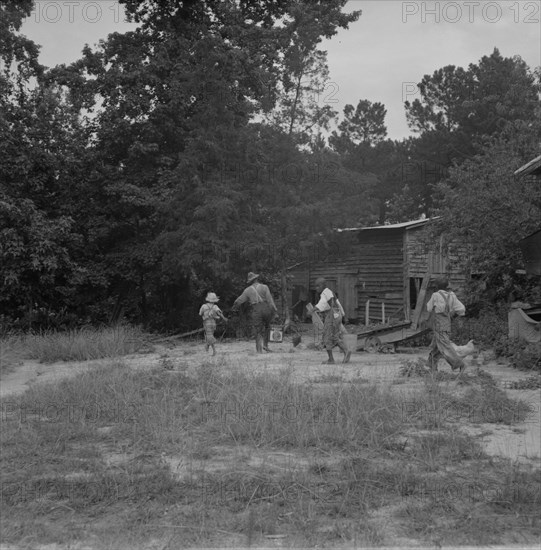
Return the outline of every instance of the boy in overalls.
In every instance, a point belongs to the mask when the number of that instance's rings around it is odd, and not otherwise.
[[[216,351],[215,347],[216,341],[214,334],[216,327],[216,320],[220,318],[225,322],[227,321],[219,307],[215,304],[220,300],[214,292],[209,292],[206,297],[206,303],[201,306],[199,313],[203,320],[203,325],[205,333],[205,348],[208,353],[209,348],[212,348],[212,355],[216,356]]]
[[[453,292],[449,290],[449,283],[447,279],[436,279],[433,283],[434,292],[427,305],[427,310],[431,313],[433,334],[428,361],[430,368],[436,372],[438,361],[442,356],[450,365],[452,369],[463,371],[465,367],[465,363],[457,354],[453,347],[450,339],[451,327],[451,319],[456,316],[463,316],[465,313],[465,306],[461,303]]]

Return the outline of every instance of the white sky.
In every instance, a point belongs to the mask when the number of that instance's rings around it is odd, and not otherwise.
[[[333,104],[333,108],[341,113],[346,103],[356,105],[360,98],[383,103],[388,111],[386,121],[390,138],[399,139],[410,135],[403,106],[405,99],[415,99],[415,86],[423,77],[446,65],[467,66],[478,61],[483,55],[490,55],[496,46],[504,57],[520,55],[532,69],[541,65],[541,0],[452,1],[350,0],[345,11],[362,10],[362,16],[345,31],[341,31],[329,41],[325,41],[322,47],[327,50],[331,81],[319,100]],[[38,0],[33,14],[23,25],[22,32],[42,46],[40,61],[47,66],[74,61],[79,58],[84,44],[93,45],[113,31],[124,32],[134,27],[123,22],[122,8],[115,0],[81,1],[61,0],[56,1]]]

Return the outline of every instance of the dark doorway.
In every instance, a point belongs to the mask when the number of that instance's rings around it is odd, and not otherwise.
[[[414,311],[416,307],[417,301],[422,283],[423,277],[409,277],[409,301],[410,311]]]

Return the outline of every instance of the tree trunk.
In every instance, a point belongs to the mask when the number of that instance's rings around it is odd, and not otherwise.
[[[291,137],[293,133],[293,130],[297,114],[297,106],[300,99],[301,91],[302,78],[304,73],[304,69],[302,69],[298,76],[296,85],[295,94],[295,98],[291,109],[290,116],[289,132],[288,133],[289,137]]]
[[[33,299],[31,294],[29,294],[27,299],[28,313],[28,329],[29,333],[32,329],[33,315]]]
[[[121,317],[123,308],[122,305],[124,292],[121,291],[117,296],[116,302],[110,317],[109,325],[116,325]]]
[[[287,284],[286,271],[285,266],[282,266],[281,273],[281,291],[282,311],[282,315],[285,319],[284,324],[284,331],[291,324],[291,320],[289,304],[287,298]]]
[[[381,197],[380,199],[379,208],[379,217],[378,221],[379,225],[384,225],[386,220],[386,215],[387,207],[386,203],[385,198]]]
[[[146,293],[144,276],[141,273],[140,278],[140,304],[143,327],[147,328],[148,320],[148,310]]]

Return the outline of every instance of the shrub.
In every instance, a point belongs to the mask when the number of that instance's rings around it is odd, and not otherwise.
[[[516,368],[522,370],[532,370],[541,371],[541,343],[533,343],[527,344],[527,343],[514,352],[511,357],[511,364]]]
[[[494,348],[496,356],[509,358],[513,367],[522,370],[536,370],[541,371],[541,343],[529,343],[522,340],[503,337],[495,341]]]
[[[497,357],[512,357],[516,353],[522,351],[528,345],[525,341],[505,336],[500,336],[494,343],[494,351]]]
[[[427,360],[420,358],[414,360],[406,360],[402,362],[401,366],[399,371],[401,376],[407,377],[420,376],[425,376],[431,372],[427,365]]]
[[[457,343],[463,343],[473,338],[480,347],[493,347],[496,356],[510,358],[511,364],[516,368],[523,370],[541,370],[541,343],[531,344],[519,339],[509,338],[506,311],[501,307],[493,309],[481,311],[477,317],[466,318],[455,321],[452,328],[452,340]]]
[[[502,308],[481,311],[476,317],[457,318],[452,325],[452,334],[451,339],[457,343],[465,343],[472,338],[480,345],[487,347],[495,346],[497,342],[507,339],[508,330],[507,311]]]

